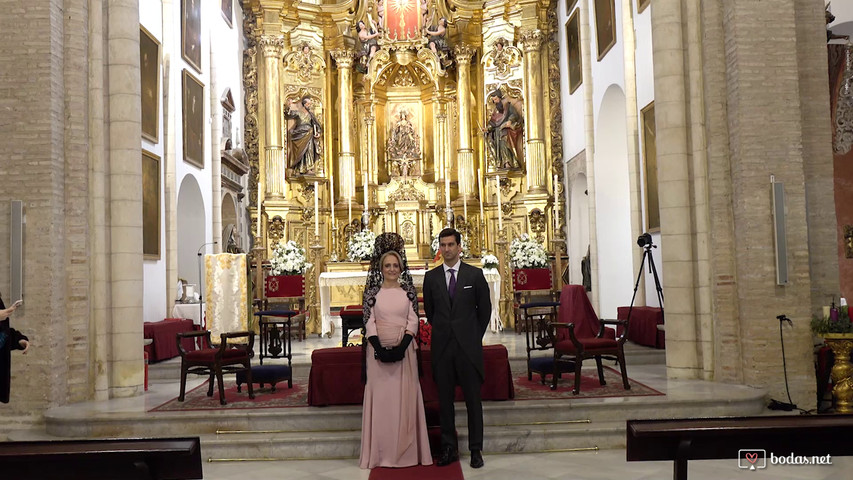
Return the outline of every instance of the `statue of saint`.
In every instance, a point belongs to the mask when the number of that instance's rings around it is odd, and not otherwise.
[[[398,114],[397,119],[392,128],[386,146],[386,155],[391,161],[391,173],[406,176],[413,174],[417,174],[414,160],[419,159],[421,155],[419,134],[416,131],[413,124],[409,118],[409,113],[406,108],[401,108]]]
[[[509,101],[505,99],[503,94],[498,88],[489,97],[489,101],[494,104],[494,108],[484,133],[487,143],[490,164],[496,168],[503,169],[513,169],[520,168],[523,155],[523,119],[514,105]]]
[[[289,165],[295,173],[302,174],[313,172],[318,161],[322,161],[322,127],[312,111],[313,101],[310,97],[304,96],[299,103],[295,99],[290,100],[289,108],[286,113],[286,117],[294,120],[293,127],[288,130],[289,144],[288,143]]]
[[[449,47],[446,40],[447,28],[447,19],[443,17],[439,19],[438,23],[434,28],[430,27],[425,28],[428,36],[428,44],[431,50],[437,55],[439,55],[444,52],[449,52]]]
[[[367,55],[368,59],[372,58],[374,54],[378,51],[379,47],[377,38],[380,34],[373,29],[368,29],[364,21],[360,20],[356,26],[358,37],[362,44],[363,54]]]

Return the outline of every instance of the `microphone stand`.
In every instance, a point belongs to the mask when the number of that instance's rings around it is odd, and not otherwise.
[[[211,245],[216,245],[218,242],[215,241],[202,244],[199,248],[197,252],[198,260],[199,279],[198,283],[199,293],[199,308],[200,314],[199,318],[201,328],[206,328],[206,323],[204,318],[203,309],[204,300],[202,284],[202,251],[206,246]]]

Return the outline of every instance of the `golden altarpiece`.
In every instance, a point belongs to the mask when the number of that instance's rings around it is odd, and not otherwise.
[[[432,240],[444,226],[452,225],[464,235],[473,264],[486,252],[498,255],[502,288],[500,314],[505,324],[511,323],[508,240],[525,233],[556,249],[565,206],[553,203],[562,175],[559,99],[558,47],[555,4],[519,1],[510,10],[504,2],[480,3],[443,0],[353,0],[336,4],[247,0],[244,21],[245,146],[252,165],[252,221],[256,261],[268,257],[277,241],[293,239],[306,248],[313,266],[306,274],[306,300],[309,306],[308,333],[320,333],[320,282],[323,272],[362,271],[366,266],[347,257],[348,239],[362,229],[397,232],[404,237],[410,266],[433,266]],[[331,304],[360,303],[361,286],[336,287]]]

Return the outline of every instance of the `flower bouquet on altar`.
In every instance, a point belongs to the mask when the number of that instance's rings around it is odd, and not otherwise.
[[[365,229],[356,233],[350,237],[347,247],[348,259],[353,262],[357,262],[363,260],[369,260],[373,253],[376,236],[371,230]]]
[[[498,270],[499,263],[498,259],[495,255],[487,254],[482,257],[482,262],[483,268],[485,273],[498,273],[497,268]]]
[[[524,269],[547,268],[549,265],[547,252],[544,246],[540,243],[530,238],[527,234],[523,234],[520,238],[516,238],[512,240],[509,251],[510,257],[510,264],[513,269]]]
[[[274,248],[272,256],[270,260],[271,268],[271,275],[302,275],[313,265],[307,261],[305,249],[292,239],[286,242],[278,242]]]

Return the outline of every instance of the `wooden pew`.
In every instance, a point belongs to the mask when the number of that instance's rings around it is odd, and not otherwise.
[[[113,439],[10,442],[0,442],[0,472],[7,472],[16,480],[105,480],[109,479],[138,480],[178,480],[203,478],[199,437],[179,438]]]
[[[649,461],[674,460],[674,480],[687,480],[687,460],[739,459],[740,450],[765,450],[768,465],[772,454],[778,457],[798,456],[811,458],[817,456],[853,456],[853,415],[833,415],[828,416],[771,416],[724,418],[653,420],[628,420],[627,425],[627,461]],[[743,467],[755,466],[756,457],[751,455],[752,466],[743,458],[739,465]]]

